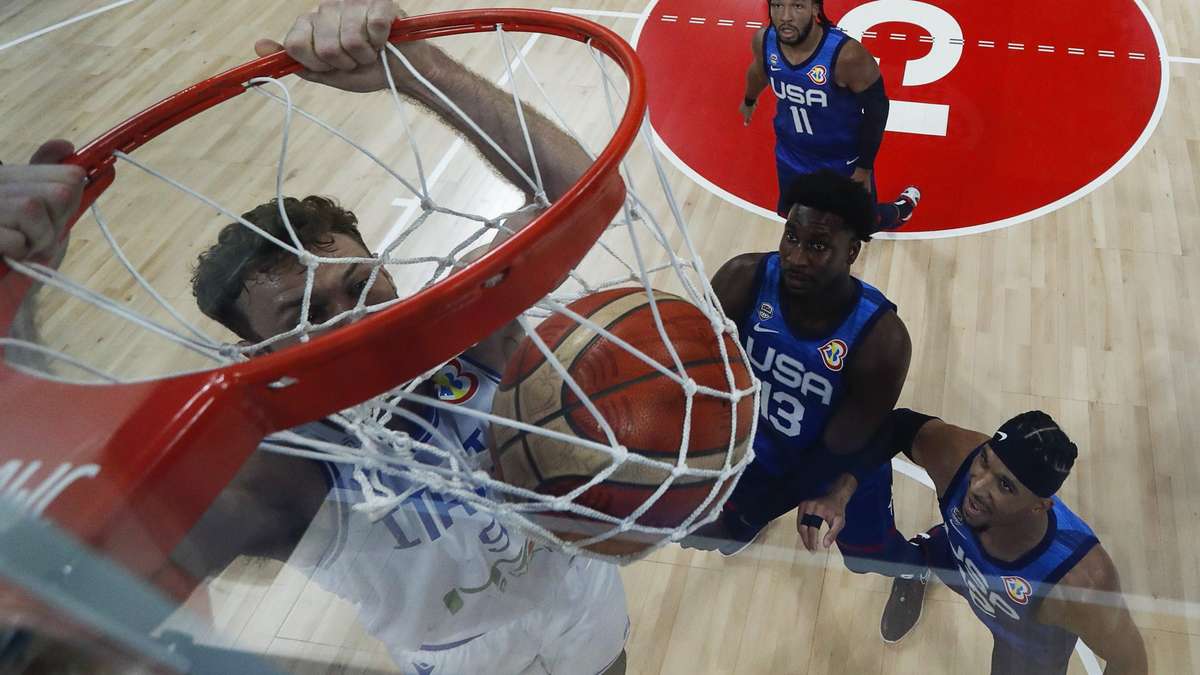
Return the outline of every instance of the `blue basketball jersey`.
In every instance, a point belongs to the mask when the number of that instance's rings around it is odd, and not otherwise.
[[[753,444],[756,455],[754,462],[774,474],[781,474],[800,467],[805,450],[820,440],[844,393],[843,375],[847,361],[859,340],[883,313],[896,307],[879,290],[855,278],[860,295],[846,319],[829,335],[812,339],[795,336],[788,327],[780,300],[780,265],[778,252],[765,255],[759,267],[755,303],[748,315],[740,318],[739,333],[755,374],[762,383],[759,412],[761,417]]]
[[[796,65],[790,64],[780,49],[775,28],[770,26],[764,35],[763,48],[764,70],[777,101],[774,125],[776,136],[776,160],[792,173],[805,173],[827,168],[849,175],[858,157],[858,140],[863,117],[862,108],[852,90],[837,85],[834,80],[834,68],[840,51],[851,38],[835,27],[824,27],[824,34],[813,54],[806,60]]]
[[[944,582],[968,600],[974,612],[993,634],[996,640],[1014,647],[1033,662],[1052,659],[1064,644],[1069,649],[1077,637],[1058,627],[1038,623],[1035,618],[1041,601],[1057,582],[1099,542],[1088,525],[1054,496],[1045,539],[1019,559],[1008,563],[988,556],[975,533],[964,521],[961,509],[969,484],[969,468],[981,449],[977,447],[964,462],[939,501],[949,550],[935,550],[930,560]]]

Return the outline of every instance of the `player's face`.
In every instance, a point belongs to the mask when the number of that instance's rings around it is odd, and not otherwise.
[[[820,293],[846,277],[861,248],[861,243],[852,237],[840,216],[796,204],[790,212],[779,247],[783,286],[792,295],[805,296]]]
[[[305,271],[300,264],[292,264],[278,270],[259,273],[248,280],[239,302],[239,308],[243,311],[256,335],[265,339],[294,329],[300,322],[305,286]],[[352,264],[321,264],[315,271],[309,310],[309,321],[315,326],[354,308],[370,280],[371,266],[364,263]],[[341,234],[332,234],[332,247],[314,252],[320,256],[333,258],[372,257],[369,252],[351,237]],[[394,299],[398,296],[387,270],[381,270],[367,293],[365,305],[370,306]],[[298,343],[297,337],[273,344],[276,349]]]
[[[960,508],[966,523],[973,528],[980,529],[995,525],[1013,524],[1029,517],[1036,510],[1044,505],[1045,500],[1028,490],[1004,465],[986,444],[970,466],[968,489]]]
[[[815,0],[769,0],[770,19],[776,30],[780,42],[787,45],[796,45],[802,43],[809,35],[814,25],[814,21],[817,13],[818,5]]]

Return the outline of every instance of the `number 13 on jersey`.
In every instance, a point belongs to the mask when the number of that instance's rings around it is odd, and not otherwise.
[[[780,433],[787,436],[799,436],[801,429],[801,425],[804,415],[804,406],[796,397],[785,391],[773,391],[772,382],[762,379],[760,397],[760,414],[765,419]]]

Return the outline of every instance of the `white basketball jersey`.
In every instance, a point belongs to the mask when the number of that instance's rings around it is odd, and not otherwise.
[[[487,513],[426,488],[415,491],[406,501],[376,522],[348,507],[363,500],[350,466],[330,464],[332,487],[327,501],[305,535],[289,563],[310,572],[320,586],[356,604],[365,627],[395,654],[402,651],[445,648],[475,638],[543,606],[558,593],[573,559],[539,544],[504,526]],[[439,400],[489,413],[499,376],[461,356],[447,364],[432,378]],[[438,433],[412,433],[414,438],[439,447],[446,442],[457,443],[483,467],[490,463],[486,449],[486,422],[473,417],[428,409],[421,414]],[[341,443],[354,443],[337,425],[325,419],[294,430],[311,438]],[[411,487],[402,477],[390,477],[390,487],[398,494]]]

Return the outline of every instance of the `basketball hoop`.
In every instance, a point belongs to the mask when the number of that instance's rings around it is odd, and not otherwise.
[[[539,512],[572,513],[610,527],[581,537],[583,547],[630,530],[657,537],[655,546],[681,537],[712,516],[752,456],[746,449],[755,416],[743,414],[758,389],[738,374],[746,360],[723,316],[683,227],[683,217],[666,187],[670,217],[681,229],[685,255],[679,257],[649,212],[656,206],[621,187],[622,160],[637,138],[645,113],[645,81],[633,50],[611,30],[569,15],[535,10],[496,9],[447,12],[397,20],[391,34],[391,43],[486,32],[526,32],[555,36],[582,43],[618,64],[629,84],[620,115],[613,115],[613,135],[578,181],[523,229],[482,256],[356,322],[290,348],[246,359],[243,348],[202,346],[227,362],[214,368],[145,381],[120,382],[73,360],[10,337],[0,337],[0,351],[41,351],[110,382],[86,385],[34,372],[9,360],[0,360],[0,403],[20,421],[0,438],[24,463],[22,481],[42,468],[55,472],[30,494],[27,509],[44,514],[138,574],[179,595],[185,591],[166,558],[259,445],[280,451],[278,439],[294,439],[293,427],[331,415],[353,430],[364,448],[385,444],[393,450],[362,459],[362,450],[313,446],[296,454],[360,462],[360,483],[368,498],[365,508],[379,513],[404,496],[379,487],[379,476],[401,467],[418,481],[497,511],[499,517],[567,550],[575,546],[530,519]],[[543,495],[506,485],[458,463],[454,453],[441,452],[451,467],[412,467],[413,448],[442,452],[382,427],[378,419],[405,415],[400,400],[436,407],[438,402],[413,393],[414,382],[518,316],[532,339],[536,320],[562,313],[606,338],[617,339],[607,329],[571,312],[571,300],[624,283],[645,286],[651,322],[669,344],[650,284],[651,276],[673,272],[713,335],[721,364],[707,384],[694,381],[687,370],[658,366],[661,375],[687,392],[682,448],[676,458],[629,460],[652,468],[665,480],[643,505],[617,517],[574,502],[578,496],[616,472],[628,454],[609,429],[607,442],[591,443],[612,456],[613,465],[567,494]],[[68,160],[88,172],[84,201],[76,220],[90,207],[118,257],[123,257],[94,204],[114,181],[118,159],[146,169],[128,154],[179,124],[219,104],[302,68],[281,52],[247,63],[168,97],[93,141]],[[103,308],[112,301],[63,282],[53,270],[36,264],[0,262],[0,336],[11,336],[23,302],[37,282],[76,294]],[[697,469],[686,461],[693,398],[712,395],[729,402],[725,452]],[[612,279],[592,283],[574,271],[621,211],[633,242],[628,264],[602,241],[601,250],[625,267]],[[672,485],[692,480],[706,486],[677,527],[637,522]],[[633,233],[637,221],[665,251],[665,265],[647,265]],[[648,135],[643,133],[657,180],[667,185]],[[612,109],[611,74],[593,52]],[[538,303],[569,277],[577,289]],[[498,491],[516,503],[498,503],[480,493]],[[282,102],[290,120],[294,107],[285,87]],[[62,409],[72,409],[71,424],[62,424]],[[87,489],[67,489],[87,477]]]

